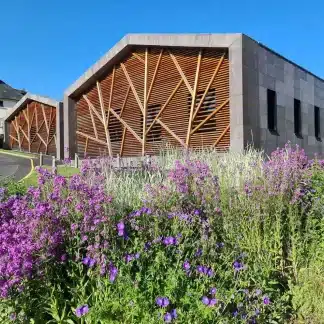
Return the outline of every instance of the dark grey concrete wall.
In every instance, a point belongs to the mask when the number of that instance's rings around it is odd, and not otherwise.
[[[256,42],[243,34],[243,97],[244,105],[243,109],[244,131],[244,144],[247,145],[253,143],[255,147],[264,149],[267,154],[271,153],[275,149],[282,146],[289,141],[294,144],[297,144],[304,148],[307,154],[312,155],[316,153],[320,155],[324,155],[324,138],[322,143],[315,138],[314,119],[314,105],[320,107],[321,121],[321,135],[324,137],[324,85],[323,81]],[[267,127],[267,88],[276,91],[277,95],[277,109],[278,131],[277,135],[272,134]],[[298,138],[294,133],[294,98],[301,100],[302,114],[302,138]]]

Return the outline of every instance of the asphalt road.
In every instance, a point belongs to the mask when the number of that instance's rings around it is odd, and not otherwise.
[[[0,153],[0,181],[8,177],[8,178],[12,178],[16,180],[19,180],[26,176],[31,170],[31,163],[30,159],[24,158],[22,158],[18,156],[9,155]]]

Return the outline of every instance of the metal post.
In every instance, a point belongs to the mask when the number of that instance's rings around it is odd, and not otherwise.
[[[54,156],[52,156],[52,170],[53,172],[56,168],[56,160]]]
[[[117,169],[120,169],[121,165],[120,164],[120,156],[121,155],[117,154]]]
[[[39,166],[42,167],[43,165],[43,156],[42,152],[40,152],[39,161]]]
[[[75,168],[78,168],[79,166],[79,158],[77,153],[75,153]]]

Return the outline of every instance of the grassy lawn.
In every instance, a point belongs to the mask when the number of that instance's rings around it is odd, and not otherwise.
[[[75,174],[77,174],[79,173],[79,169],[72,167],[67,166],[63,166],[59,165],[57,171],[58,169],[58,174],[66,177],[70,177]],[[31,175],[31,176],[23,180],[22,183],[28,187],[31,186],[37,186],[37,172],[34,170]],[[43,167],[51,171],[51,167],[49,166],[45,166]]]
[[[8,150],[0,149],[0,153],[11,155],[14,155],[27,158],[37,158],[38,156],[39,155],[25,152],[16,151],[12,150]]]

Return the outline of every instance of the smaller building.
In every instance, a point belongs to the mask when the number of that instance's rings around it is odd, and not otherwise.
[[[18,90],[13,88],[9,85],[4,82],[4,81],[0,80],[0,138],[2,138],[4,133],[4,120],[8,112],[8,109],[12,108],[25,94],[26,92],[22,90]]]
[[[49,98],[27,93],[8,113],[5,119],[5,134],[4,138],[6,147],[13,149],[34,153],[41,153],[55,156],[60,160],[63,155],[63,137],[61,133],[63,130],[63,104],[55,100]]]

